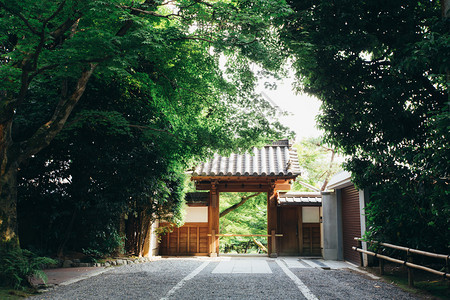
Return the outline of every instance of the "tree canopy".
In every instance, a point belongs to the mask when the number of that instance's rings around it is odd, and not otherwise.
[[[323,144],[322,138],[309,138],[300,140],[297,144],[292,145],[297,149],[297,153],[300,165],[302,169],[301,174],[294,183],[292,187],[294,191],[307,191],[312,192],[311,188],[305,185],[309,185],[319,191],[325,190],[329,180],[333,175],[342,170],[341,163],[336,158],[336,153],[338,150],[330,148]]]
[[[346,163],[346,169],[352,171],[354,183],[360,188],[369,189],[372,195],[367,213],[370,224],[368,236],[411,246],[439,250],[447,249],[450,240],[448,226],[450,211],[448,180],[450,155],[449,140],[449,109],[448,86],[450,29],[448,18],[442,16],[440,1],[361,1],[356,5],[351,1],[326,2],[302,1],[288,1],[295,13],[287,18],[282,36],[295,58],[294,66],[297,73],[298,89],[317,96],[322,102],[322,114],[319,118],[320,126],[326,131],[325,140],[352,157]]]
[[[85,146],[108,155],[115,146],[123,157],[111,156],[113,163],[126,159],[125,151],[139,143],[148,149],[155,149],[178,168],[187,166],[194,160],[217,151],[245,150],[256,144],[261,144],[285,134],[287,130],[274,120],[274,113],[269,104],[254,93],[255,77],[251,66],[254,62],[269,71],[277,71],[285,55],[278,39],[279,18],[291,12],[285,1],[187,1],[167,2],[150,0],[144,1],[97,1],[75,0],[48,1],[44,4],[33,1],[5,1],[0,1],[0,52],[1,58],[0,69],[0,150],[2,166],[0,177],[0,240],[18,246],[16,214],[16,173],[30,157],[34,157],[51,142],[68,121],[68,130],[61,138],[67,148],[57,150],[61,163],[71,159],[75,152],[84,152],[79,141]],[[90,102],[76,117],[70,115],[80,100]],[[122,138],[123,145],[113,142],[109,150],[106,136],[114,136],[118,142]],[[142,160],[160,161],[143,150]],[[218,68],[221,57],[225,59],[225,69]],[[135,163],[127,166],[137,172]],[[104,96],[109,100],[95,101]],[[103,107],[100,103],[114,107]],[[133,107],[133,101],[140,102]]]

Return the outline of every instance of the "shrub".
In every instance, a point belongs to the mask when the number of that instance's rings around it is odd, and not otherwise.
[[[124,237],[120,235],[114,227],[109,226],[104,230],[100,230],[92,232],[92,236],[87,248],[81,248],[84,254],[90,257],[95,261],[95,259],[108,257],[109,256],[124,253]]]
[[[22,289],[25,287],[30,287],[31,283],[30,281],[33,276],[43,279],[45,283],[47,279],[46,275],[42,269],[45,265],[57,263],[56,261],[47,257],[39,257],[30,251],[23,249],[0,249],[0,285],[17,289]]]

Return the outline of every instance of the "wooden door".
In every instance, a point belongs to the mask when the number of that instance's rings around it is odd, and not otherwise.
[[[359,252],[352,250],[352,246],[357,246],[357,243],[354,239],[354,237],[361,237],[360,213],[359,198],[359,191],[353,186],[346,187],[342,189],[342,202],[343,244],[343,249],[344,259],[354,263],[358,265],[360,264],[360,256]]]
[[[279,215],[278,217],[279,225],[279,232],[284,235],[278,239],[279,248],[278,251],[280,255],[300,255],[299,246],[299,207],[279,207],[278,211]]]
[[[302,227],[303,239],[301,255],[310,255],[314,256],[321,255],[320,234],[320,223],[303,223]]]

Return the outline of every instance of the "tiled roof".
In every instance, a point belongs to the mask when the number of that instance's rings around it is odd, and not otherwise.
[[[255,147],[251,153],[239,154],[232,154],[226,158],[219,155],[214,155],[213,159],[207,162],[202,163],[193,169],[193,176],[292,176],[299,175],[300,171],[296,149],[291,147],[288,140],[282,140],[266,146],[259,149]]]
[[[312,192],[279,192],[278,195],[278,205],[289,205],[312,206],[321,206],[322,202],[322,197],[320,193]]]

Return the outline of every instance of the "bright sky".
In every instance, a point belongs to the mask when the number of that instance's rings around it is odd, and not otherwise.
[[[264,87],[264,80],[261,81],[257,90],[268,96],[281,110],[289,112],[289,115],[284,117],[280,117],[280,121],[296,133],[296,140],[308,137],[317,137],[322,134],[316,126],[316,117],[319,113],[321,103],[317,98],[309,96],[305,94],[294,94],[292,86],[293,80],[292,76],[277,82],[277,89],[271,90]]]

